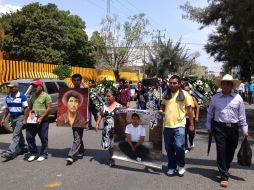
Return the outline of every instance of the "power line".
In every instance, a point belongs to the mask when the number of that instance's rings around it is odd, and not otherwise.
[[[165,27],[154,19],[147,15],[147,18],[154,21],[155,25],[156,23],[158,27],[159,26],[164,29],[166,29],[166,27]],[[142,11],[134,5],[128,0],[126,0],[127,3],[134,8],[140,12],[144,12]]]
[[[110,14],[110,0],[107,0],[107,16],[111,15]]]
[[[121,2],[122,1],[116,0],[118,3],[119,4],[123,7],[128,10],[134,14],[136,14],[136,12],[135,12],[127,7],[128,6],[124,6],[126,5]]]
[[[109,16],[110,16],[110,14],[112,13],[111,9],[112,11],[112,7],[113,7],[119,11],[120,12],[124,12],[120,10],[116,7],[116,6],[111,3],[108,4],[108,1],[110,0],[102,0],[103,2],[107,1],[107,9],[109,6],[110,12],[111,13],[106,15]],[[122,14],[117,14],[118,17],[120,21],[124,21],[125,19]],[[126,17],[127,15],[127,17],[130,15],[125,14]]]
[[[202,43],[185,42],[179,42],[182,44],[190,45],[194,45],[203,46],[207,44]],[[107,10],[106,9],[91,1],[92,0],[86,0],[90,3],[99,8],[103,10]],[[130,15],[128,15],[118,8],[116,5],[112,4],[112,6],[123,14],[128,17]],[[131,3],[130,2],[129,0],[126,0],[130,5],[139,11],[141,11]],[[117,2],[123,6],[124,6],[124,4],[118,0],[116,0]],[[163,32],[161,31],[166,31],[166,29],[162,29],[164,30],[156,30],[157,32],[159,31]],[[108,2],[109,0],[101,0],[105,2],[106,1],[107,1],[107,5],[108,7]],[[127,8],[128,10],[133,12],[134,14],[134,11],[130,10],[132,9]],[[165,40],[165,35],[165,34],[159,37],[163,37],[164,37]],[[152,38],[155,38],[155,36],[152,36]],[[174,43],[179,43],[177,42],[171,42]],[[124,21],[121,19],[120,19],[120,20]],[[153,18],[152,20],[154,20]],[[165,28],[164,26],[163,28]],[[158,36],[156,36],[158,37],[160,36]],[[110,5],[111,7],[111,4]]]
[[[93,2],[95,1],[87,0],[89,3],[105,11],[106,9],[105,8],[101,6],[96,3]]]

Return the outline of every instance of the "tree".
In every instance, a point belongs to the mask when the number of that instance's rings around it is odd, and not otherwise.
[[[184,46],[181,45],[181,40],[174,44],[172,40],[169,38],[168,42],[163,43],[159,37],[158,42],[155,42],[152,48],[148,49],[149,61],[148,63],[145,63],[146,67],[145,68],[146,72],[149,76],[162,77],[162,78],[166,77],[170,74],[176,73],[182,77],[189,72],[190,72],[195,62],[195,60],[191,54],[190,56]]]
[[[195,64],[192,69],[191,74],[192,75],[199,77],[197,78],[205,77],[206,74],[208,69],[206,66],[198,65],[200,64]]]
[[[2,50],[8,53],[10,59],[19,60],[50,63],[60,64],[62,63],[77,66],[92,67],[94,63],[92,59],[89,55],[91,51],[91,47],[89,46],[87,34],[85,32],[85,24],[80,17],[71,15],[68,11],[60,11],[55,4],[49,4],[44,6],[38,3],[31,3],[16,12],[3,15],[0,19],[0,24],[4,31],[4,35],[1,39],[1,50]]]
[[[195,21],[201,24],[200,29],[213,25],[216,27],[214,32],[209,35],[208,41],[205,47],[206,51],[218,61],[224,62],[224,71],[228,72],[228,71],[237,66],[240,66],[241,74],[246,80],[250,79],[251,74],[254,72],[254,22],[253,24],[254,16],[254,1],[250,0],[244,0],[240,1],[234,0],[210,0],[208,6],[204,8],[199,8],[191,6],[189,2],[180,7],[187,13],[184,17],[185,18]]]
[[[64,80],[66,78],[71,76],[72,70],[70,66],[69,65],[62,64],[58,65],[53,71],[53,75],[54,74],[58,76],[60,80]]]
[[[106,68],[110,68],[115,71],[116,79],[119,79],[118,73],[120,68],[126,63],[130,62],[136,59],[138,55],[133,52],[141,47],[144,38],[149,32],[145,29],[149,23],[144,14],[141,13],[127,18],[129,19],[122,24],[118,21],[118,16],[111,16],[113,17],[108,16],[102,20],[101,25],[102,25],[101,34],[102,37],[106,46],[106,51],[102,51],[103,55],[102,56],[104,59]]]
[[[101,35],[98,31],[94,31],[89,41],[92,47],[92,51],[90,55],[92,56],[95,61],[95,66],[98,67],[102,67],[106,68],[105,61],[105,55],[107,55],[107,50],[105,42]]]

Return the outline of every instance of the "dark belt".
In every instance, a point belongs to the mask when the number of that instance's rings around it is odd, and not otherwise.
[[[214,121],[214,122],[217,126],[224,127],[238,127],[238,123],[226,123]]]

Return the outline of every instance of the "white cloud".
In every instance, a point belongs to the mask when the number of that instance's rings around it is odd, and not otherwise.
[[[4,14],[12,12],[16,12],[18,10],[22,8],[19,6],[8,4],[2,4],[0,0],[0,14]]]

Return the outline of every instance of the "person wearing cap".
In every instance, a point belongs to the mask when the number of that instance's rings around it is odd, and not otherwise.
[[[1,126],[3,126],[5,122],[7,115],[10,114],[10,119],[12,124],[13,130],[13,135],[11,143],[7,151],[3,152],[2,157],[8,160],[15,158],[18,155],[27,152],[27,149],[25,143],[24,137],[22,133],[23,121],[25,120],[24,113],[28,111],[28,106],[27,97],[19,91],[19,86],[18,82],[12,82],[8,85],[7,85],[10,89],[10,94],[8,94],[5,100],[5,108],[6,106],[1,122]]]
[[[28,160],[30,162],[36,159],[37,157],[37,161],[42,161],[48,158],[48,132],[49,122],[48,115],[51,110],[51,105],[52,101],[50,96],[45,92],[44,93],[43,85],[42,81],[38,80],[34,80],[31,84],[33,87],[33,93],[30,98],[29,104],[30,110],[36,111],[37,115],[37,121],[36,125],[31,125],[27,124],[26,133],[26,139],[27,141],[30,154],[31,154]],[[42,143],[41,149],[39,155],[38,154],[38,150],[36,145],[35,138],[35,137],[37,133]]]
[[[240,80],[234,79],[231,75],[227,74],[221,79],[216,79],[215,82],[216,86],[223,90],[213,96],[209,105],[207,116],[206,128],[207,128],[209,134],[212,134],[211,125],[212,120],[214,120],[214,125],[213,129],[216,143],[217,153],[217,163],[219,171],[221,177],[220,182],[221,187],[227,187],[229,182],[229,173],[230,165],[234,157],[234,154],[238,144],[239,133],[238,129],[241,127],[244,138],[248,138],[248,126],[246,122],[246,117],[244,104],[242,99],[240,95],[233,92],[240,84]]]

